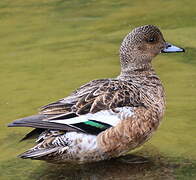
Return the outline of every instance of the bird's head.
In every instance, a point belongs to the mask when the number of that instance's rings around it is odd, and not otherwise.
[[[184,49],[174,46],[166,42],[160,30],[156,26],[152,25],[147,25],[136,28],[127,35],[124,39],[121,45],[120,50],[120,58],[121,62],[122,70],[127,70],[127,69],[131,71],[140,70],[148,70],[148,68],[151,68],[151,62],[154,57],[162,52],[166,53],[173,52],[184,52]]]

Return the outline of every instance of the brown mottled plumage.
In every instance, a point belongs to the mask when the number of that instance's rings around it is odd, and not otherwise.
[[[161,32],[156,26],[150,25],[146,25],[135,29],[126,36],[121,44],[120,51],[121,73],[117,78],[111,79],[106,79],[94,80],[82,86],[67,97],[58,101],[42,107],[39,115],[32,116],[15,121],[8,126],[24,126],[37,128],[24,138],[28,138],[37,133],[42,132],[37,139],[38,145],[29,150],[21,155],[22,158],[40,159],[49,161],[64,162],[70,161],[73,162],[86,162],[97,161],[119,156],[143,144],[152,134],[157,128],[163,116],[165,108],[165,101],[164,90],[160,80],[153,69],[151,63],[152,59],[161,52],[181,52],[185,50],[166,43]]]

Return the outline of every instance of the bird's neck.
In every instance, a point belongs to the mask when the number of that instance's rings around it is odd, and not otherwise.
[[[121,52],[120,55],[121,72],[120,76],[131,76],[136,74],[140,74],[144,72],[144,73],[149,71],[150,73],[153,70],[152,67],[151,63],[152,57],[146,55],[142,55],[142,56],[133,52]]]
[[[121,73],[120,74],[117,78],[123,80],[127,80],[132,79],[137,77],[140,78],[150,76],[156,76],[156,74],[153,68],[151,67],[146,69],[145,68],[143,69],[134,69],[136,70],[130,69],[121,69]]]

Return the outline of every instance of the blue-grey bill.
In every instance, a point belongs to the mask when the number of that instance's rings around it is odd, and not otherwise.
[[[173,45],[169,43],[166,43],[166,45],[165,49],[162,50],[161,53],[170,53],[181,52],[185,52],[185,50],[184,49]]]

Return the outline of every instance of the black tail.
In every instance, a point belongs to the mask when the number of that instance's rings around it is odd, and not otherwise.
[[[40,134],[46,130],[44,129],[40,129],[36,128],[34,129],[25,135],[20,141],[25,141],[23,140],[31,139],[39,137]]]

